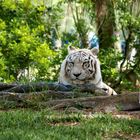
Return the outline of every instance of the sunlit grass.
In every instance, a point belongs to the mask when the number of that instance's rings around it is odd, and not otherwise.
[[[104,139],[108,138],[111,139],[116,138],[123,139],[127,139],[130,137],[140,137],[140,120],[139,120],[117,119],[112,117],[109,115],[97,114],[94,118],[94,114],[92,118],[87,118],[85,117],[81,114],[71,114],[55,112],[46,109],[39,111],[35,111],[23,109],[23,110],[0,111],[0,140],[91,140]]]

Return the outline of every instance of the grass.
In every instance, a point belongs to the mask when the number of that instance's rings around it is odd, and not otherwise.
[[[99,114],[95,115],[95,117],[91,118],[86,118],[81,114],[72,114],[62,113],[51,111],[47,109],[45,109],[38,111],[34,111],[30,109],[19,109],[21,110],[1,111],[0,114],[0,140],[103,140],[101,139],[106,140],[108,139],[113,140],[124,140],[136,138],[140,139],[140,120],[119,119],[111,117],[111,115],[107,115]]]

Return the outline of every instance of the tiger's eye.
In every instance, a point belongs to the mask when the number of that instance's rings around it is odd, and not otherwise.
[[[71,67],[75,66],[74,65],[74,63],[72,62],[68,62],[68,66]]]
[[[83,65],[84,68],[88,68],[89,66],[89,62],[84,62]]]

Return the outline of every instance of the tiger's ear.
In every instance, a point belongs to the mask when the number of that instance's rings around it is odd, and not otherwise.
[[[99,49],[97,48],[92,48],[91,50],[92,54],[97,56],[98,52],[99,54]]]
[[[68,53],[69,53],[73,52],[77,50],[76,48],[72,46],[68,46]]]

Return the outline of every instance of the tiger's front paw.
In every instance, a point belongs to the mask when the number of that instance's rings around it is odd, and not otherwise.
[[[103,88],[103,89],[108,96],[114,95],[113,96],[118,94],[111,88]]]

